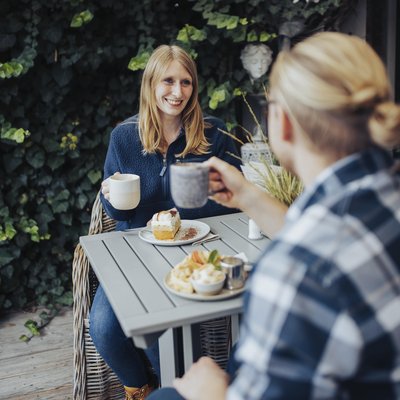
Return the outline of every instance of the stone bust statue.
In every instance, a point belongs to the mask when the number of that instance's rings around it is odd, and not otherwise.
[[[249,74],[251,81],[258,79],[264,75],[267,72],[268,68],[272,61],[272,51],[269,47],[264,44],[248,44],[243,49],[240,56],[243,66]]]

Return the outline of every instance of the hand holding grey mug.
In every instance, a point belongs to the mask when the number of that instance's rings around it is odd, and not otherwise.
[[[201,163],[191,162],[186,163],[177,163],[170,166],[170,183],[171,195],[177,207],[184,208],[199,208],[203,206],[207,203],[209,194],[209,167]]]

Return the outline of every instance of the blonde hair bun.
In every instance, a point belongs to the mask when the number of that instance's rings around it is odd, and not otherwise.
[[[370,131],[370,135],[374,142],[382,146],[390,149],[399,145],[400,143],[400,106],[391,101],[385,101],[376,105],[374,110],[369,120],[368,126]]]
[[[281,52],[274,63],[270,76],[270,88],[277,102],[283,106],[299,129],[303,132],[313,148],[338,155],[349,154],[368,148],[373,143],[386,147],[392,147],[400,144],[399,126],[400,118],[399,106],[390,101],[391,87],[384,64],[372,47],[361,38],[337,32],[323,32],[314,35],[297,44],[290,50]]]

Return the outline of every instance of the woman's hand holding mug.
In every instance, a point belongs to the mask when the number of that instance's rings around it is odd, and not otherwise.
[[[136,208],[140,201],[140,176],[133,174],[122,174],[117,172],[102,182],[102,193],[107,201],[108,200],[114,208],[121,210],[128,210]]]

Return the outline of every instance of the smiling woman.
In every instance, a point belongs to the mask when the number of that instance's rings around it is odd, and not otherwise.
[[[218,131],[226,129],[225,124],[219,119],[211,117],[204,117],[198,101],[198,82],[196,65],[189,55],[181,47],[164,45],[157,48],[151,56],[144,71],[141,85],[139,113],[120,124],[112,131],[104,168],[104,180],[102,184],[102,203],[106,212],[113,220],[117,220],[117,230],[122,230],[145,226],[155,213],[172,209],[175,205],[171,197],[169,183],[169,165],[179,162],[202,162],[215,155],[238,167],[238,159],[230,154],[236,154],[235,145],[230,137]],[[156,344],[144,352],[134,346],[132,341],[126,338],[101,286],[97,290],[90,314],[90,334],[98,351],[126,388],[127,398],[141,399],[158,384],[155,375],[159,375],[158,345]],[[140,188],[141,198],[137,207],[129,210],[123,210],[113,207],[109,201],[109,177],[118,172],[124,174],[135,174],[140,176]],[[211,201],[207,201],[201,208],[187,209],[177,208],[182,218],[189,221],[198,218],[229,213],[233,211]]]
[[[164,154],[169,145],[167,138],[172,142],[179,134],[182,127],[185,131],[187,143],[181,155],[185,157],[187,153],[204,154],[209,144],[205,137],[204,130],[205,125],[198,99],[198,82],[196,65],[190,56],[181,48],[177,46],[168,46],[164,45],[157,48],[152,54],[144,71],[140,95],[139,129],[144,151],[148,153],[153,153],[161,150]]]

